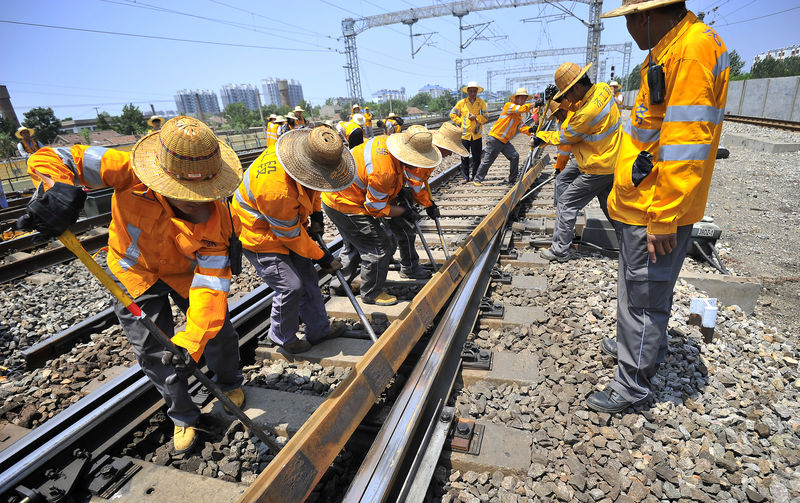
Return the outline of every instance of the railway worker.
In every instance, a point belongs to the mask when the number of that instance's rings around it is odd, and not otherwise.
[[[531,97],[525,87],[521,87],[514,93],[504,105],[502,113],[489,132],[489,136],[477,174],[473,178],[473,185],[480,186],[485,178],[489,169],[497,157],[501,152],[510,161],[508,184],[514,184],[518,175],[519,154],[510,141],[519,131],[530,136],[530,126],[522,126],[522,114],[530,111],[531,105],[526,103]]]
[[[275,143],[277,143],[277,139],[282,135],[285,130],[285,128],[287,121],[286,117],[281,115],[277,115],[275,120],[275,124],[277,127]],[[274,148],[274,143],[273,146]]]
[[[141,138],[130,152],[81,145],[42,149],[31,157],[28,164],[29,172],[36,183],[47,176],[57,183],[45,193],[42,203],[50,214],[42,220],[36,214],[32,215],[34,227],[52,237],[58,236],[76,220],[83,200],[81,185],[93,188],[113,186],[112,219],[109,229],[108,269],[141,307],[166,334],[173,334],[175,329],[169,298],[186,314],[186,328],[171,338],[183,354],[171,355],[153,339],[148,330],[118,302],[115,312],[143,370],[164,398],[174,425],[174,447],[179,454],[191,450],[197,439],[196,425],[201,413],[189,395],[185,378],[175,379],[176,371],[169,361],[198,362],[202,354],[215,376],[215,380],[238,407],[245,403],[239,364],[238,336],[230,321],[227,299],[231,278],[229,242],[233,232],[232,220],[226,201],[242,180],[241,166],[234,150],[217,138],[208,126],[193,118],[180,116],[166,122],[160,131]],[[49,199],[50,192],[60,195]]]
[[[385,134],[390,135],[394,133],[402,132],[402,119],[394,113],[390,113],[384,123]]]
[[[433,136],[424,126],[414,126],[404,133],[390,136],[378,136],[352,149],[357,167],[357,175],[352,185],[340,192],[327,192],[322,194],[323,207],[330,220],[336,225],[344,242],[341,255],[344,275],[348,282],[353,279],[360,263],[362,284],[360,294],[363,303],[385,306],[397,304],[399,299],[385,291],[385,283],[389,265],[397,246],[395,239],[382,223],[383,218],[412,217],[410,208],[401,205],[396,200],[406,180],[406,173],[417,174],[419,169],[432,171],[441,162],[442,154],[433,144]],[[412,276],[414,271],[401,269],[401,273]]]
[[[296,121],[297,117],[295,116],[293,112],[289,112],[285,117],[285,123],[281,125],[279,132],[279,137],[287,132],[292,130],[296,128]]]
[[[363,115],[365,120],[364,127],[364,134],[366,138],[372,138],[373,136],[372,122],[373,116],[368,106],[365,106]]]
[[[624,104],[624,95],[621,94],[620,90],[620,86],[618,82],[613,79],[609,84],[614,94],[614,98],[616,103],[619,108]]]
[[[539,132],[534,140],[534,146],[546,143],[562,146],[571,145],[580,173],[559,196],[556,212],[556,222],[550,248],[541,250],[540,255],[548,260],[563,262],[569,260],[569,248],[572,242],[577,214],[596,196],[607,218],[606,200],[613,184],[613,174],[621,137],[620,114],[609,85],[602,83],[593,84],[586,73],[593,63],[581,68],[578,64],[566,62],[555,71],[555,81],[559,91],[553,99],[565,98],[573,104],[574,110],[566,124],[562,123],[558,131]]]
[[[333,326],[329,323],[314,264],[318,263],[325,272],[332,274],[342,266],[340,261],[322,250],[314,240],[315,235],[323,236],[323,220],[320,193],[340,190],[351,185],[355,177],[355,161],[336,133],[326,125],[311,129],[299,128],[281,136],[275,149],[264,151],[245,172],[244,181],[234,194],[233,212],[246,258],[253,264],[257,273],[276,293],[272,308],[269,338],[289,353],[305,352],[314,344],[341,334],[346,327],[340,323]],[[301,318],[305,325],[305,339],[298,339],[297,334]]]
[[[149,127],[146,134],[149,134],[160,130],[162,126],[163,122],[163,117],[156,115],[154,115],[149,118],[147,122]]]
[[[449,115],[451,120],[458,126],[460,126],[462,131],[461,142],[468,152],[466,156],[461,157],[461,174],[465,182],[469,182],[471,178],[475,178],[483,151],[482,144],[482,126],[488,121],[487,106],[484,100],[477,95],[485,90],[472,80],[460,90],[468,95],[456,103],[451,110]]]
[[[350,150],[363,143],[364,137],[364,133],[362,127],[366,121],[362,114],[355,114],[351,121],[342,121],[337,124],[337,130]]]
[[[588,396],[587,403],[591,409],[613,413],[652,398],[651,381],[667,350],[667,326],[671,310],[673,289],[685,256],[692,225],[703,217],[721,132],[729,80],[729,57],[726,47],[718,34],[689,11],[683,1],[663,0],[644,2],[640,0],[623,0],[622,5],[602,17],[626,16],[627,29],[639,47],[651,52],[642,65],[642,84],[634,103],[630,121],[626,121],[617,161],[613,188],[608,200],[609,213],[616,222],[616,230],[620,245],[616,341],[606,338],[601,347],[619,358],[614,380],[603,390]]]
[[[305,127],[308,125],[306,120],[303,115],[304,109],[299,106],[295,106],[293,113],[295,117],[295,126],[298,128]]]
[[[267,149],[274,148],[275,144],[277,143],[280,125],[277,121],[278,117],[274,114],[271,114],[267,123],[266,128]]]
[[[348,117],[348,120],[352,120],[354,115],[356,114],[360,114],[361,113],[361,109],[360,105],[356,104],[354,104],[351,109],[351,111]]]
[[[15,132],[16,137],[21,140],[17,145],[17,149],[21,157],[27,159],[32,154],[42,148],[42,145],[32,137],[35,132],[34,129],[21,126]]]

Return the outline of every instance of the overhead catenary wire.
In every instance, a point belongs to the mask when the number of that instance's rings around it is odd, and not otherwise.
[[[770,17],[787,12],[795,10],[800,9],[800,6],[793,7],[776,12],[755,17],[747,19],[716,25],[718,27],[727,26],[744,23],[765,18]]]

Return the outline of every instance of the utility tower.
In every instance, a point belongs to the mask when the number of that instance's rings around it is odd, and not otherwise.
[[[445,2],[429,6],[393,12],[361,18],[346,18],[342,20],[342,31],[344,40],[346,59],[345,69],[350,98],[359,102],[363,101],[356,41],[356,36],[370,28],[400,23],[408,25],[410,30],[413,24],[422,19],[453,15],[458,17],[460,23],[462,18],[470,12],[539,4],[554,5],[576,17],[571,11],[557,4],[569,0],[461,0],[463,1]],[[600,34],[602,27],[599,18],[603,0],[573,0],[572,1],[590,5],[590,22],[580,19],[589,29],[589,42],[585,50],[587,60],[596,60],[600,44]],[[478,29],[478,25],[464,26],[460,24],[459,41],[461,39],[462,31],[467,28]],[[412,41],[412,54],[416,54],[413,47],[413,31],[411,31]],[[462,40],[460,51],[465,45]],[[462,83],[456,82],[458,88]]]

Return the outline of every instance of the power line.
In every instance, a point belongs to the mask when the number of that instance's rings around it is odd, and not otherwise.
[[[44,28],[83,32],[139,38],[158,40],[163,40],[223,46],[260,49],[280,51],[303,52],[336,52],[332,49],[307,49],[283,47],[278,47],[244,44],[210,41],[187,39],[151,35],[147,35],[99,30],[71,27],[41,24],[24,22],[7,20],[0,20],[0,23],[4,23],[18,25]]]
[[[800,9],[800,6],[789,8],[784,10],[772,13],[743,20],[728,23],[715,26],[727,26],[732,25],[739,24],[764,18],[773,16],[784,13],[790,11]]]
[[[101,106],[124,105],[132,103],[174,103],[174,100],[145,100],[141,101],[127,100],[122,102],[102,103],[74,104],[60,104],[52,105],[48,104],[49,107],[88,107]],[[39,104],[31,106],[24,105],[16,106],[19,108],[34,108],[44,106]]]

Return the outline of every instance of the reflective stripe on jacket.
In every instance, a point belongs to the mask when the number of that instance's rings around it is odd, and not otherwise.
[[[530,128],[527,126],[520,127],[522,121],[521,114],[530,111],[530,104],[516,105],[512,102],[506,102],[504,106],[501,114],[490,131],[489,135],[499,140],[503,143],[506,143],[514,137],[518,131],[530,135]]]
[[[480,98],[476,98],[474,103],[470,103],[469,98],[464,98],[456,103],[451,110],[449,115],[451,120],[462,129],[462,139],[469,140],[478,139],[482,137],[482,125],[488,121],[488,116],[486,112],[487,104]],[[470,114],[474,114],[477,118],[473,121],[468,118]]]
[[[572,145],[572,151],[581,172],[594,175],[614,173],[621,135],[621,122],[620,113],[613,96],[611,88],[605,83],[597,83],[592,86],[581,101],[577,103],[575,112],[563,123],[558,131],[540,133],[539,137],[553,145]]]
[[[401,132],[402,129],[400,125],[393,119],[387,119],[385,122],[385,128],[387,132],[387,134],[398,133],[396,132]]]
[[[243,248],[255,252],[288,254],[292,251],[306,258],[319,259],[325,254],[309,235],[306,228],[311,212],[321,211],[321,203],[318,191],[304,187],[287,174],[277,159],[277,152],[273,149],[264,152],[255,160],[245,173],[244,179],[234,194],[232,205],[234,220]]]
[[[42,173],[59,182],[84,185],[91,188],[113,187],[112,220],[109,229],[107,264],[111,271],[134,298],[140,296],[160,279],[189,301],[186,329],[173,337],[173,342],[185,348],[198,360],[207,342],[214,337],[223,325],[227,312],[227,299],[231,278],[228,244],[232,229],[226,203],[219,200],[212,203],[211,216],[207,222],[194,224],[178,218],[167,201],[140,182],[129,165],[129,153],[106,148],[75,145],[71,147],[44,148],[32,155],[28,162],[29,173],[37,183],[40,179],[34,172]]]
[[[345,137],[349,139],[350,134],[357,129],[362,127],[354,122],[350,121],[340,121],[337,126],[338,131],[344,135]]]
[[[339,192],[326,192],[321,195],[322,201],[328,206],[342,213],[367,215],[375,217],[387,216],[389,212],[389,202],[395,198],[402,188],[403,184],[403,164],[390,154],[386,146],[386,136],[377,136],[351,150],[357,165],[357,177],[351,186]]]
[[[633,225],[646,225],[649,234],[674,234],[678,226],[694,224],[703,217],[721,133],[729,82],[729,54],[719,35],[690,12],[651,49],[656,62],[664,66],[666,85],[665,101],[652,106],[646,76],[648,59],[642,65],[642,85],[631,110],[631,119],[625,123],[616,168],[613,188],[608,201],[609,214],[615,219]],[[633,186],[631,168],[640,151],[647,151],[654,156],[652,172],[637,187]]]
[[[278,138],[278,134],[279,124],[272,122],[274,123],[268,123],[266,127],[267,145],[268,149],[273,147],[277,142]]]
[[[411,190],[413,199],[423,207],[428,207],[434,204],[432,199],[425,185],[434,170],[430,168],[422,168],[410,166],[403,164],[404,185]]]

